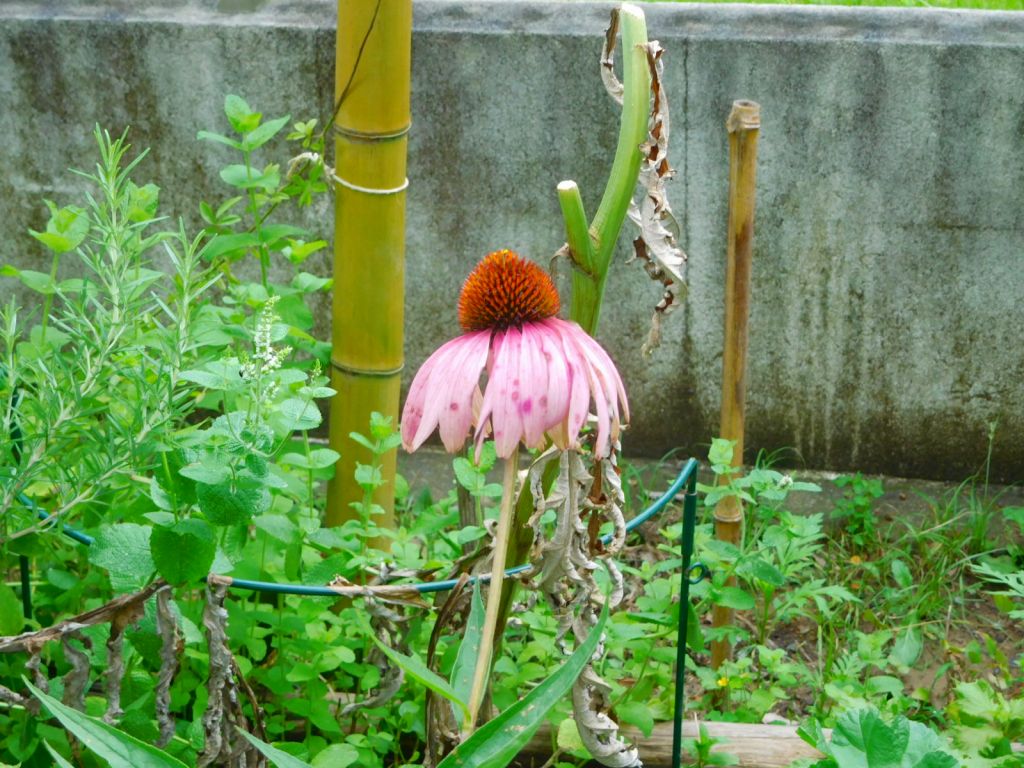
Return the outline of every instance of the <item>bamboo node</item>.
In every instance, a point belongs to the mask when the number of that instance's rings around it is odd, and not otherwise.
[[[331,362],[332,368],[344,374],[356,377],[383,378],[388,378],[399,375],[404,369],[404,363],[396,367],[389,369],[365,369],[346,365],[337,361],[332,358]]]
[[[336,123],[333,130],[340,136],[361,142],[371,143],[393,141],[404,137],[409,134],[411,127],[411,122],[396,131],[386,132],[365,132],[345,127]]]
[[[336,175],[332,177],[335,183],[351,190],[365,194],[385,196],[397,194],[406,190],[409,185],[409,180],[407,177],[400,186],[388,189],[379,189],[360,186],[346,180]]]

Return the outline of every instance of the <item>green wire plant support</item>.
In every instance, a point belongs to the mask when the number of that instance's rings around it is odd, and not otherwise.
[[[693,562],[697,502],[696,481],[696,461],[692,458],[687,465],[693,464],[693,471],[686,476],[686,487],[683,510],[683,525],[681,539],[681,551],[682,563],[680,575],[680,590],[679,613],[673,716],[673,729],[672,768],[681,768],[682,726],[685,703],[685,665],[687,645],[690,629],[690,618],[692,612],[689,608],[689,598],[690,586],[697,583],[710,576],[710,571],[707,566],[700,562]]]

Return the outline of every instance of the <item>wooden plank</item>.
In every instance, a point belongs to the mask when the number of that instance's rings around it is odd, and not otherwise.
[[[753,768],[785,768],[798,758],[821,759],[823,755],[800,739],[794,726],[705,722],[703,724],[711,738],[724,740],[711,751],[731,753],[739,759],[738,766]],[[634,728],[624,725],[622,733],[637,744],[645,768],[670,768],[672,747],[672,722],[658,723],[648,738]],[[543,726],[524,750],[524,754],[537,756],[550,755],[553,736],[550,726]],[[683,738],[694,738],[698,737],[698,724],[694,719],[683,723]],[[684,750],[684,761],[689,757]]]
[[[709,737],[723,741],[711,750],[715,753],[729,753],[737,757],[740,768],[787,768],[791,762],[800,758],[820,759],[825,756],[805,742],[796,734],[797,726],[709,722],[703,722]],[[641,759],[646,768],[671,768],[672,736],[672,723],[664,722],[656,725],[649,738],[630,726],[623,726],[621,733],[638,745]],[[554,735],[550,726],[545,725],[536,734],[522,754],[527,756],[544,757],[550,756]],[[696,738],[698,734],[697,720],[690,720],[683,723],[683,738]],[[1024,745],[1015,742],[1011,747],[1015,753],[1024,753]],[[684,751],[682,760],[694,759]],[[831,729],[823,729],[826,737],[831,737]]]

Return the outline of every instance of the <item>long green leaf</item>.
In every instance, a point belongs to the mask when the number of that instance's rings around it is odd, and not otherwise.
[[[474,583],[471,601],[471,607],[464,631],[463,636],[451,674],[451,684],[454,691],[460,701],[468,701],[471,692],[474,673],[483,631],[485,608],[478,581]]]
[[[524,747],[545,719],[548,713],[569,690],[593,655],[603,632],[608,613],[606,604],[597,623],[588,636],[561,667],[524,697],[476,731],[441,761],[437,768],[505,768]]]
[[[408,675],[432,691],[456,704],[464,715],[468,715],[468,708],[466,704],[446,681],[434,672],[419,658],[402,654],[388,647],[371,634],[370,636],[382,652]]]
[[[165,752],[119,730],[97,718],[91,717],[70,707],[51,697],[25,680],[26,684],[31,691],[61,723],[69,731],[90,750],[110,764],[111,768],[186,768],[185,764]]]
[[[245,135],[242,141],[242,149],[248,151],[255,150],[264,144],[272,138],[287,124],[290,119],[290,114],[286,116],[269,121],[261,125],[252,131]]]
[[[243,730],[239,729],[239,731],[251,744],[278,768],[313,768],[310,764],[263,741]]]

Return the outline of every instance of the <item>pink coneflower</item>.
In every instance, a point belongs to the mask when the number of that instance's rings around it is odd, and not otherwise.
[[[622,380],[608,355],[579,325],[555,317],[561,305],[553,281],[539,266],[506,249],[488,254],[467,277],[459,299],[459,321],[466,333],[442,345],[420,368],[409,391],[401,422],[403,445],[412,452],[437,428],[448,452],[460,451],[473,425],[478,447],[489,432],[493,437],[499,457],[508,458],[522,441],[528,448],[543,448],[545,436],[562,449],[579,447],[579,435],[594,402],[596,414],[595,456],[606,457],[618,438],[622,419],[629,416]],[[482,393],[479,382],[486,371],[486,384]]]
[[[629,417],[622,381],[606,352],[576,324],[555,317],[561,305],[553,281],[542,269],[507,249],[488,254],[467,278],[459,298],[459,321],[466,333],[444,344],[420,368],[411,386],[402,417],[402,439],[406,450],[416,450],[437,427],[446,448],[453,453],[461,449],[474,426],[478,452],[487,434],[493,435],[498,455],[504,460],[502,499],[492,545],[491,573],[483,628],[463,730],[467,736],[475,726],[490,669],[513,512],[520,442],[533,449],[545,446],[545,436],[562,449],[578,447],[580,433],[594,401],[597,424],[594,452],[601,459],[609,454],[620,433],[620,403],[623,416]],[[482,373],[487,373],[484,392],[480,387]]]

